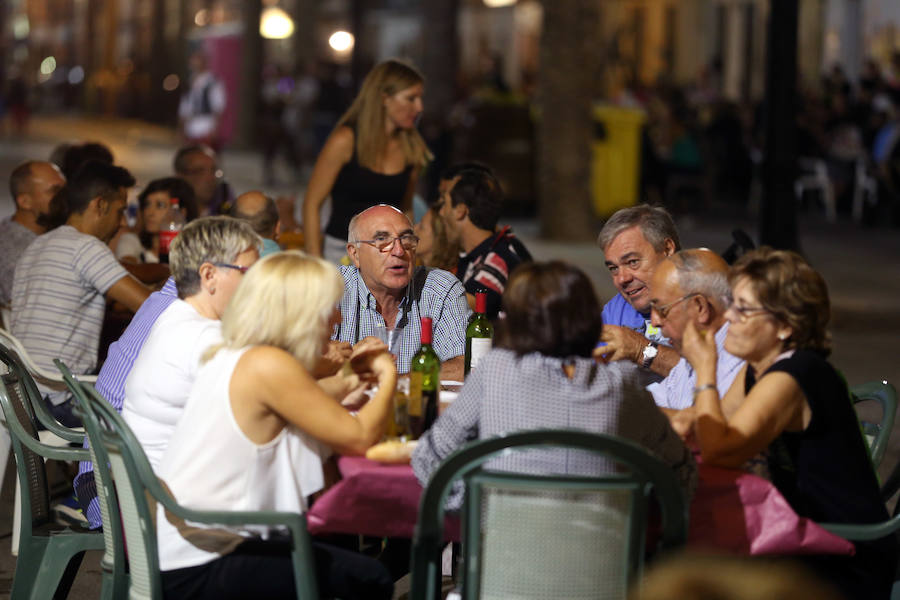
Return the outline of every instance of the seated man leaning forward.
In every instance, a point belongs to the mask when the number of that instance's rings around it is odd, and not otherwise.
[[[126,169],[92,160],[82,166],[76,175],[54,199],[52,210],[64,224],[38,237],[28,246],[16,266],[12,290],[12,315],[10,328],[40,368],[55,372],[54,359],[59,357],[76,375],[95,372],[107,299],[116,301],[135,312],[152,291],[129,275],[106,244],[117,233],[126,205],[127,189],[134,184],[134,179]],[[81,421],[72,411],[74,400],[67,391],[54,391],[39,384],[39,388],[55,418],[68,427],[80,426]]]
[[[680,249],[678,233],[669,213],[663,208],[643,205],[618,210],[605,224],[598,237],[598,242],[603,251],[606,265],[619,293],[604,305],[602,312],[603,326],[601,340],[606,344],[597,348],[594,355],[607,360],[630,360],[657,377],[665,377],[680,358],[677,352],[669,347],[660,330],[651,324],[649,280],[657,265],[664,259]]]
[[[713,330],[718,351],[716,386],[722,398],[725,394],[745,361],[723,350],[729,324],[724,314],[730,303],[729,266],[719,255],[707,249],[691,249],[680,251],[662,261],[657,267],[650,281],[652,326],[659,328],[671,342],[674,349],[680,353],[685,329],[689,321],[700,331]],[[696,393],[696,375],[686,359],[682,357],[659,386],[649,386],[656,404],[664,409],[685,409],[691,407]]]
[[[345,291],[341,303],[342,321],[335,329],[332,339],[355,344],[365,337],[374,335],[376,325],[402,329],[398,339],[389,350],[397,357],[398,372],[405,373],[409,370],[411,359],[420,346],[420,317],[427,316],[433,319],[433,348],[442,362],[441,378],[462,380],[465,343],[465,330],[470,312],[462,283],[451,274],[442,270],[415,266],[415,252],[418,241],[410,221],[400,210],[387,205],[377,205],[356,215],[350,222],[347,250],[353,265],[340,267],[345,283]]]

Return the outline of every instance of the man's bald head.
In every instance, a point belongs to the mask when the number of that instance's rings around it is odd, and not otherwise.
[[[277,206],[274,200],[260,191],[253,190],[242,194],[236,198],[230,212],[230,216],[247,221],[258,235],[272,240],[276,237],[279,218]]]
[[[693,321],[698,329],[712,328],[717,331],[725,322],[724,314],[730,302],[730,287],[728,283],[729,266],[719,255],[707,249],[690,249],[680,251],[664,259],[657,267],[650,280],[651,318],[654,325],[662,328],[664,335],[671,340],[674,347],[680,350],[682,337],[688,321]]]
[[[354,242],[359,240],[363,229],[362,225],[366,223],[371,219],[386,216],[392,217],[398,215],[407,221],[410,228],[414,227],[408,217],[401,211],[395,207],[384,204],[380,204],[369,208],[357,214],[351,219],[348,229],[348,242]]]

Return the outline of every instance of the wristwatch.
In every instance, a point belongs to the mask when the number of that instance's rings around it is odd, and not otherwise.
[[[658,353],[658,343],[649,340],[647,344],[644,348],[641,355],[641,367],[648,369],[657,355]]]

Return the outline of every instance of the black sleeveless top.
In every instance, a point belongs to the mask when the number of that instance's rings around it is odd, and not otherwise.
[[[795,380],[803,392],[810,407],[812,416],[808,427],[802,431],[783,431],[768,447],[768,462],[772,481],[798,515],[820,522],[842,523],[875,523],[889,519],[845,381],[823,356],[811,350],[797,350],[793,355],[775,362],[766,372],[785,372]],[[845,590],[852,589],[851,598],[887,598],[885,591],[890,589],[897,556],[897,544],[893,535],[879,540],[855,543],[857,552],[854,557],[828,563],[826,576]],[[756,380],[749,368],[745,380],[745,390],[749,393]]]
[[[409,165],[400,173],[389,175],[378,173],[362,166],[358,162],[354,140],[354,150],[352,158],[340,171],[331,190],[332,212],[325,231],[328,235],[343,240],[347,240],[349,224],[352,217],[366,209],[379,204],[387,204],[400,208],[408,187],[413,166]]]

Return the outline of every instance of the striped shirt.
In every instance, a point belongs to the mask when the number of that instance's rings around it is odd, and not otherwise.
[[[443,459],[470,440],[490,438],[502,434],[541,428],[562,428],[617,435],[640,444],[673,469],[689,498],[696,485],[696,465],[691,454],[642,386],[636,365],[623,361],[607,364],[597,363],[589,358],[564,359],[533,353],[518,357],[511,350],[495,349],[486,355],[467,379],[458,397],[421,438],[412,456],[412,467],[424,487]],[[490,467],[521,473],[595,475],[610,471],[610,462],[595,454],[578,450],[543,450],[524,453],[514,453],[489,462]],[[461,487],[457,485],[448,502],[449,509],[461,506]],[[570,379],[563,371],[564,364],[574,364],[574,374]]]
[[[465,350],[465,331],[471,311],[468,305],[462,285],[451,273],[438,269],[417,267],[407,288],[407,292],[402,300],[394,327],[402,330],[399,340],[389,351],[398,356],[397,366],[400,373],[408,373],[412,357],[420,347],[420,318],[425,315],[433,319],[433,347],[441,362],[463,355]],[[353,344],[366,337],[375,335],[375,325],[385,326],[384,319],[377,309],[375,298],[368,289],[356,267],[343,265],[340,270],[345,282],[345,291],[340,304],[343,322],[335,328],[332,339]]]
[[[150,295],[137,312],[120,339],[110,345],[107,357],[99,374],[95,387],[101,394],[118,412],[122,411],[125,394],[125,382],[139,353],[153,326],[162,312],[178,298],[174,279],[169,278],[161,290]],[[86,515],[91,528],[96,528],[102,524],[93,473],[92,462],[80,462],[79,471],[74,480],[73,484],[82,505],[87,505]]]
[[[681,358],[679,362],[671,369],[667,377],[662,380],[658,385],[653,385],[648,387],[657,405],[666,408],[682,410],[693,405],[693,390],[696,385],[696,376],[694,370],[685,358]],[[744,364],[744,360],[732,355],[725,350],[724,345],[729,323],[726,321],[715,334],[715,339],[717,350],[717,388],[720,398],[724,397],[736,376]]]
[[[523,262],[532,260],[531,255],[522,243],[513,235],[508,225],[496,233],[488,237],[481,243],[459,259],[457,269],[467,293],[474,295],[481,290],[486,293],[487,306],[486,313],[490,319],[496,319],[501,307],[501,299],[510,274],[514,268]]]
[[[15,270],[12,298],[11,330],[39,366],[55,373],[54,358],[60,358],[75,374],[89,374],[96,370],[100,335],[106,307],[105,293],[117,282],[128,275],[106,244],[94,236],[82,233],[66,224],[35,239],[23,253]],[[39,384],[39,389],[55,404],[61,403],[68,396],[66,391],[53,392]]]

